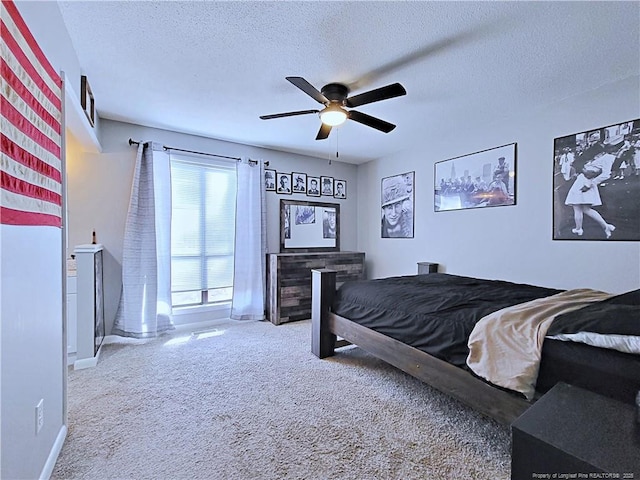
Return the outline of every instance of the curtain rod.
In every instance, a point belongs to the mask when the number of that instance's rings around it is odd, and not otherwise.
[[[189,153],[211,156],[228,159],[239,161],[241,161],[241,158],[214,154],[205,152],[194,151],[165,146],[163,146],[163,150],[172,150]],[[135,145],[139,145],[140,143],[139,141],[135,141],[130,138],[129,143],[130,146]],[[259,162],[255,160],[249,160],[250,164],[251,163],[257,164]],[[266,166],[270,165],[268,161],[263,163]]]

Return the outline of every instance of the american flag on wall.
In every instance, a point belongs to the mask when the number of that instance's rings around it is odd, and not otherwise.
[[[13,2],[3,0],[0,11],[1,85],[0,108],[0,159],[1,163],[0,208],[0,223],[15,225],[61,226],[62,208],[62,175],[61,171],[62,121],[62,79],[53,68],[39,47]]]

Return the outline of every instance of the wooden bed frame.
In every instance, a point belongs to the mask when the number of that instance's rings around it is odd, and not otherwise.
[[[533,404],[513,394],[490,385],[462,369],[430,355],[422,351],[335,314],[330,311],[336,289],[336,272],[329,269],[312,270],[312,353],[321,359],[334,355],[335,348],[353,344],[422,381],[468,405],[478,411],[504,424],[510,424]],[[345,339],[337,342],[337,337]]]

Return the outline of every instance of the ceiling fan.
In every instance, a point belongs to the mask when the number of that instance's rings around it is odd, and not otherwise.
[[[286,77],[287,80],[318,102],[326,106],[321,110],[306,110],[259,116],[263,120],[316,113],[320,116],[322,124],[315,140],[326,139],[330,134],[332,127],[340,125],[349,119],[384,132],[388,133],[394,129],[395,125],[372,116],[353,110],[346,109],[405,95],[406,91],[400,83],[396,83],[362,93],[354,96],[348,97],[350,90],[346,85],[338,83],[330,83],[326,85],[319,91],[305,79],[301,77]]]

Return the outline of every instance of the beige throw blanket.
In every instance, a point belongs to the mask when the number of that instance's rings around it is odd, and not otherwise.
[[[483,317],[475,326],[469,338],[468,344],[470,351],[467,361],[468,366],[478,375],[496,385],[520,392],[530,401],[534,396],[544,338],[553,320],[557,315],[581,308],[593,302],[601,301],[612,296],[612,294],[590,289],[574,289],[548,297],[538,299],[503,309]]]

